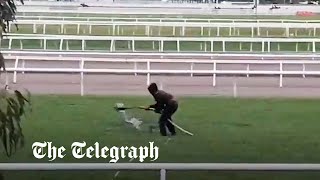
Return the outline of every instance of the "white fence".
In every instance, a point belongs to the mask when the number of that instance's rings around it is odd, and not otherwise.
[[[160,180],[166,180],[167,171],[192,171],[204,171],[202,170],[211,171],[304,171],[320,171],[320,164],[301,164],[269,163],[0,163],[0,170],[7,171],[49,171],[84,170],[109,170],[107,171],[118,170],[151,171],[153,170],[160,171]]]
[[[69,21],[93,21],[116,22],[198,22],[211,23],[215,22],[236,23],[244,22],[249,23],[285,23],[301,23],[305,24],[310,23],[320,23],[320,20],[308,20],[286,19],[244,19],[246,18],[240,19],[232,19],[224,18],[226,19],[210,18],[196,18],[192,17],[188,18],[174,17],[157,17],[119,17],[115,16],[103,17],[90,17],[86,16],[82,17],[72,16],[47,16],[49,15],[43,16],[39,16],[27,15],[25,16],[17,15],[16,18],[18,21],[23,20],[50,20]]]
[[[149,36],[153,33],[150,31],[152,27],[159,27],[158,35],[161,36],[161,28],[167,27],[168,28],[172,28],[172,35],[176,35],[176,30],[181,27],[180,33],[183,37],[185,34],[186,28],[200,28],[200,35],[203,36],[206,28],[210,37],[212,28],[216,30],[216,36],[220,36],[220,32],[222,31],[222,28],[229,28],[229,35],[240,35],[240,29],[249,29],[252,37],[255,35],[255,29],[258,36],[261,34],[261,29],[267,30],[267,35],[275,29],[280,29],[284,30],[286,36],[290,36],[290,30],[294,29],[296,35],[298,29],[309,30],[309,36],[311,36],[313,31],[313,36],[316,36],[318,27],[320,29],[320,23],[288,23],[266,22],[254,23],[256,22],[235,22],[231,23],[225,22],[212,22],[208,23],[204,22],[149,22],[145,21],[133,22],[127,22],[115,21],[111,22],[101,21],[78,21],[44,20],[18,20],[14,24],[23,25],[32,25],[33,33],[37,33],[37,26],[40,25],[42,26],[42,33],[45,34],[47,33],[46,29],[53,25],[57,28],[57,25],[61,34],[65,32],[65,26],[76,26],[76,33],[79,34],[80,32],[80,26],[89,27],[89,34],[92,34],[92,27],[100,27],[108,28],[112,35],[120,35],[120,31],[122,31],[130,26],[135,28],[142,27],[144,28],[144,35]],[[12,22],[9,26],[9,31],[11,31],[13,25]],[[132,29],[133,34],[134,29]]]
[[[6,60],[13,60],[14,62],[13,66],[9,66],[6,68],[8,72],[13,72],[13,83],[17,82],[17,72],[44,73],[80,73],[81,82],[80,80],[81,90],[80,88],[81,95],[84,95],[84,73],[100,73],[135,74],[133,75],[142,74],[147,74],[147,85],[150,84],[151,75],[154,74],[166,75],[164,74],[181,75],[188,75],[192,76],[195,74],[212,76],[212,86],[216,86],[216,75],[247,75],[248,78],[251,75],[279,75],[279,87],[283,87],[283,75],[293,75],[305,77],[305,75],[320,75],[320,70],[315,70],[307,71],[305,65],[319,65],[320,61],[293,61],[295,60],[287,61],[277,61],[249,60],[202,60],[160,59],[122,59],[90,58],[68,57],[48,57],[44,56],[32,57],[28,56],[24,57],[5,56]],[[132,68],[117,68],[113,69],[109,68],[86,68],[85,65],[89,62],[119,63],[118,67],[124,64],[132,63]],[[153,69],[151,65],[155,63],[171,63],[190,64],[190,68],[182,70],[157,69]],[[30,62],[35,60],[37,65],[44,61],[53,61],[62,66],[58,68],[50,66],[46,67],[25,67],[26,62]],[[246,65],[246,69],[233,70],[219,69],[216,67],[222,64],[231,64],[236,65],[242,64]],[[277,70],[251,70],[249,66],[256,65],[278,65],[279,69]],[[295,64],[301,66],[301,70],[284,70],[283,66],[288,64]],[[74,62],[78,64],[77,68],[69,68],[63,67],[63,61]],[[203,64],[210,68],[208,69],[195,70],[195,64]],[[146,68],[139,68],[137,64],[146,64]],[[22,67],[19,67],[19,61],[22,61]],[[6,79],[6,84],[8,84],[8,79]]]
[[[320,54],[302,54],[304,53],[298,54],[258,54],[250,53],[252,54],[242,53],[235,54],[231,53],[222,54],[216,53],[166,53],[134,52],[136,53],[128,52],[130,53],[123,52],[119,53],[115,52],[109,53],[111,52],[93,52],[73,51],[75,52],[69,51],[24,51],[6,50],[2,50],[1,53],[5,55],[22,56],[40,56],[47,55],[45,56],[74,57],[101,57],[105,58],[112,57],[118,57],[122,58],[125,57],[128,59],[138,57],[143,58],[154,59],[161,59],[165,58],[176,59],[193,59],[197,60],[210,59],[224,59],[226,58],[240,60],[238,59],[255,60],[314,60],[320,60]]]
[[[115,43],[118,42],[128,42],[128,47],[132,52],[136,52],[138,50],[134,47],[137,42],[152,43],[152,49],[149,50],[155,50],[155,42],[159,42],[159,52],[164,52],[164,47],[165,43],[173,42],[176,46],[176,50],[169,50],[171,51],[180,52],[181,47],[180,44],[183,43],[198,42],[200,46],[200,51],[210,52],[214,52],[214,46],[219,46],[218,42],[221,43],[221,51],[226,53],[226,43],[239,43],[239,50],[242,51],[242,43],[250,43],[250,52],[254,51],[253,50],[253,42],[259,45],[260,52],[271,52],[271,43],[275,44],[276,42],[278,51],[281,51],[280,47],[280,43],[295,43],[295,51],[298,52],[299,50],[299,43],[308,43],[308,51],[316,52],[316,43],[320,42],[320,38],[297,38],[293,39],[289,38],[259,38],[237,37],[150,37],[128,36],[92,36],[70,35],[53,35],[31,34],[8,34],[3,39],[8,41],[8,49],[12,49],[12,41],[17,39],[20,43],[20,49],[24,49],[23,46],[23,40],[39,40],[40,46],[38,47],[43,47],[36,50],[47,50],[47,41],[59,41],[59,50],[63,51],[63,45],[64,41],[67,42],[67,48],[69,41],[76,41],[81,42],[81,50],[84,51],[86,50],[86,43],[89,41],[105,41],[105,45],[110,41],[110,52],[116,52]]]
[[[196,170],[225,171],[225,170],[230,171],[320,171],[320,164],[294,163],[0,163],[0,170],[7,171],[31,171],[38,170],[45,171],[74,170],[163,170],[162,176],[167,174],[164,170],[168,170],[185,171]]]
[[[179,14],[183,15],[188,14],[201,15],[206,14],[210,14],[211,10],[206,8],[204,9],[200,7],[196,8],[183,8],[179,7],[175,8],[157,7],[138,7],[134,8],[128,7],[94,7],[88,8],[82,7],[78,5],[75,7],[70,7],[64,6],[59,8],[57,7],[43,6],[45,7],[33,6],[17,6],[17,12],[23,15],[31,13],[40,15],[41,14],[55,13],[64,14],[66,13],[75,15],[75,16],[79,15],[92,14],[97,15],[97,14],[101,15],[105,15],[110,14],[108,15],[119,14],[124,14],[128,15],[132,14],[149,15],[153,14],[154,15],[169,15],[167,14],[175,15]]]

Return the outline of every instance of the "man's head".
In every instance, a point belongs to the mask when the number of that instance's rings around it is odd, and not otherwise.
[[[157,83],[151,83],[148,87],[148,92],[149,90],[150,94],[154,95],[158,90],[158,88],[156,84]]]

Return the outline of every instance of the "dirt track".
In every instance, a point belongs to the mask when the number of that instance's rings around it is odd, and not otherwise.
[[[237,96],[246,97],[306,97],[320,97],[320,77],[283,77],[283,87],[279,89],[279,76],[269,77],[222,77],[217,76],[215,88],[212,84],[213,79],[211,75],[201,77],[197,76],[192,77],[188,76],[161,76],[151,75],[151,81],[156,82],[166,90],[178,95],[211,96],[232,96],[236,93]],[[147,75],[142,75],[134,76],[134,75],[86,74],[84,77],[84,93],[94,95],[146,95]],[[17,77],[17,84],[12,83],[12,74],[9,75],[9,81],[10,87],[17,88],[28,88],[32,93],[41,94],[80,94],[80,73],[68,74],[23,74],[19,73]],[[50,68],[78,68],[80,64],[76,61],[72,62],[48,62],[42,61],[41,63],[33,61],[27,61],[25,67]],[[114,63],[89,63],[85,64],[85,68],[95,69],[100,68],[129,69],[133,69],[133,63]],[[151,65],[152,69],[189,70],[190,64],[171,63],[155,63]],[[223,64],[217,66],[217,69],[232,70],[246,70],[247,65],[233,65]],[[279,70],[279,65],[263,65],[250,65],[250,70]],[[194,66],[194,70],[208,70],[212,69],[212,64],[199,64]],[[283,70],[302,70],[302,65],[284,65]],[[309,65],[305,67],[307,71],[320,71],[320,64]],[[137,69],[146,69],[146,63],[137,65]],[[7,67],[14,67],[14,61],[8,61]],[[4,83],[4,77],[2,74],[0,82]],[[236,83],[236,92],[233,84]]]
[[[178,95],[211,96],[234,96],[234,81],[237,85],[236,92],[237,96],[248,97],[305,97],[320,97],[320,89],[319,78],[283,78],[283,87],[279,89],[279,78],[275,77],[240,77],[236,78],[230,77],[217,77],[217,87],[212,87],[212,77],[177,77],[151,76],[152,81],[156,82],[166,90]],[[84,93],[94,95],[146,95],[146,75],[141,75],[137,76],[131,75],[86,75],[84,81]],[[32,93],[41,94],[80,94],[80,78],[79,74],[68,75],[58,74],[25,74],[19,76],[17,84],[10,84],[11,87],[20,88],[28,88]]]

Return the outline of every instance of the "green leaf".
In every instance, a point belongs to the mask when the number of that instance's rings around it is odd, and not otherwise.
[[[10,143],[8,145],[8,139],[7,141],[8,134],[6,130],[6,127],[3,128],[3,131],[2,135],[3,133],[2,140],[4,146],[5,150],[5,151],[8,157],[12,156],[11,155],[11,152],[8,146]]]
[[[17,90],[12,93],[6,89],[0,88],[0,139],[2,142],[6,155],[9,156],[16,152],[19,147],[23,147],[25,141],[21,126],[22,116],[25,116],[27,107],[30,107],[30,111],[32,111],[31,98],[30,92],[26,90],[26,95]],[[6,33],[10,22],[16,21],[16,14],[17,8],[14,0],[0,0],[0,27],[1,25],[0,37],[3,38],[3,32]],[[0,51],[0,72],[6,72],[5,59],[2,53]],[[13,23],[16,27],[19,31],[18,25]],[[21,3],[24,4],[24,0],[20,0]]]

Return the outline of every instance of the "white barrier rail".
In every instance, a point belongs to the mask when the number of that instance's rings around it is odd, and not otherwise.
[[[137,171],[142,170],[155,170],[160,171],[160,180],[166,180],[167,170],[182,171],[192,171],[190,170],[205,171],[268,171],[320,171],[320,164],[305,164],[265,163],[0,163],[0,170],[7,171],[63,171],[67,170],[71,171],[78,170],[123,170]]]
[[[226,171],[224,170],[231,171],[320,171],[320,164],[294,163],[0,163],[0,170],[7,171],[35,171],[39,170],[44,171],[44,170],[48,171],[71,170],[167,170],[184,171],[195,170]],[[165,175],[166,173],[162,174]]]
[[[259,38],[237,37],[152,37],[130,36],[92,36],[70,35],[60,35],[26,34],[8,34],[3,39],[8,41],[8,49],[12,49],[12,40],[20,40],[20,49],[24,49],[22,41],[25,40],[39,40],[41,49],[36,50],[47,50],[47,42],[51,40],[59,41],[59,50],[62,51],[64,41],[68,42],[71,41],[81,41],[81,50],[84,51],[86,50],[86,43],[89,41],[107,41],[104,43],[108,44],[110,41],[110,52],[116,52],[115,43],[123,41],[127,42],[129,48],[132,52],[136,52],[137,50],[135,47],[136,42],[152,42],[153,50],[155,50],[155,42],[159,42],[159,52],[164,52],[164,47],[165,43],[175,42],[176,46],[176,52],[180,52],[181,47],[180,45],[181,43],[196,42],[200,43],[200,51],[210,52],[214,52],[214,45],[217,46],[218,42],[222,44],[221,51],[226,53],[226,43],[239,43],[239,48],[241,52],[242,48],[242,43],[250,43],[250,52],[254,51],[253,50],[253,43],[259,43],[260,48],[261,46],[260,52],[271,52],[271,43],[277,43],[278,47],[277,47],[280,52],[280,43],[295,43],[295,51],[298,52],[299,51],[299,47],[298,43],[307,43],[308,51],[315,53],[317,48],[315,44],[320,42],[320,38],[293,38],[295,39],[287,38]]]
[[[7,66],[7,72],[13,72],[13,83],[17,83],[17,73],[19,72],[26,73],[24,72],[37,73],[80,73],[81,79],[80,83],[81,87],[80,91],[82,96],[84,93],[84,73],[98,73],[135,74],[133,75],[142,74],[147,74],[147,85],[150,85],[151,74],[158,74],[162,75],[166,74],[179,75],[188,75],[192,76],[196,74],[212,76],[212,86],[216,86],[216,76],[221,74],[228,75],[247,75],[248,78],[251,75],[279,75],[279,87],[283,87],[283,75],[298,75],[304,77],[307,75],[320,75],[320,71],[313,70],[311,71],[307,71],[305,65],[319,65],[320,61],[300,61],[296,60],[282,61],[244,60],[202,60],[160,59],[122,59],[90,58],[68,57],[46,57],[40,56],[36,57],[25,56],[27,57],[15,56],[5,56],[6,60],[13,60],[14,62],[13,66]],[[93,62],[118,63],[119,65],[126,63],[132,63],[133,67],[129,69],[127,68],[119,68],[113,69],[85,68],[85,64],[89,62]],[[152,63],[175,63],[190,64],[190,68],[182,70],[156,69],[151,68]],[[38,65],[40,62],[49,61],[58,62],[56,63],[63,66],[60,68],[52,68],[52,66],[45,67],[25,67],[25,62],[36,61]],[[216,67],[222,64],[242,64],[246,65],[246,69],[233,70],[220,70]],[[265,65],[267,64],[272,64],[280,66],[278,70],[251,70],[250,65]],[[287,64],[291,64],[301,65],[301,70],[289,71],[291,70],[284,70],[283,66]],[[78,68],[64,68],[62,61],[76,62],[78,64]],[[195,70],[194,68],[196,64],[206,64],[209,69],[203,70]],[[146,63],[146,69],[141,69],[137,66],[142,63]],[[22,61],[22,67],[19,67],[19,61]],[[8,79],[6,79],[6,84],[8,84]]]
[[[85,17],[69,16],[37,16],[29,15],[23,16],[19,15],[15,17],[18,21],[21,20],[55,20],[66,21],[75,20],[84,21],[82,20],[89,21],[109,21],[113,22],[124,21],[138,22],[143,21],[149,21],[164,22],[168,21],[173,22],[171,21],[178,22],[205,22],[209,23],[214,22],[227,22],[231,23],[246,22],[250,22],[261,23],[265,22],[282,23],[320,23],[320,20],[306,20],[284,19],[244,19],[246,18],[240,19],[232,19],[224,18],[226,19],[210,18],[197,18],[189,17],[191,18],[169,17],[164,18],[148,17],[118,17],[114,16],[104,17],[91,17],[83,16]]]
[[[111,7],[98,7],[86,8],[80,7],[78,4],[78,7],[65,7],[64,9],[52,7],[46,7],[28,6],[30,7],[24,6],[18,6],[17,10],[19,14],[20,14],[24,15],[29,13],[36,14],[44,14],[53,13],[66,14],[64,13],[75,15],[73,16],[84,15],[93,15],[91,14],[98,15],[96,14],[103,15],[111,15],[115,14],[128,15],[134,14],[147,15],[167,15],[169,14],[174,15],[181,14],[179,15],[192,14],[197,15],[210,14],[211,11],[208,9],[204,9],[200,7],[196,8],[185,8],[181,7],[171,8],[166,9],[165,7],[155,7],[157,8],[149,7],[140,7],[136,8],[128,7],[119,8]]]
[[[163,53],[141,52],[133,52],[135,53],[130,52],[128,53],[124,52],[120,53],[114,52],[110,53],[106,52],[93,52],[73,51],[75,52],[69,51],[24,51],[6,50],[2,50],[1,53],[5,55],[22,56],[41,56],[46,55],[63,57],[64,56],[69,57],[67,56],[76,57],[97,57],[101,56],[105,58],[109,56],[124,58],[122,57],[131,58],[139,57],[153,59],[155,58],[162,59],[166,57],[169,57],[173,59],[192,59],[199,60],[204,59],[227,58],[233,59],[236,58],[244,58],[258,60],[263,60],[267,59],[272,60],[280,60],[284,59],[289,60],[320,60],[320,54],[303,54],[305,53],[297,54],[272,54],[238,53],[239,54],[233,53],[222,54],[216,53]]]
[[[249,16],[260,15],[268,16],[277,15],[295,15],[299,11],[306,11],[317,12],[319,11],[318,6],[314,5],[304,5],[302,6],[281,5],[281,9],[270,10],[271,5],[259,5],[259,8],[255,9],[251,9],[253,5],[247,6],[246,10],[239,8],[239,5],[237,8],[227,7],[222,7],[221,8],[222,4],[217,5],[222,9],[215,9],[215,6],[211,6],[211,7],[206,4],[202,4],[202,6],[198,6],[195,4],[188,4],[188,7],[177,6],[175,7],[170,3],[168,4],[164,3],[168,6],[159,5],[156,7],[151,7],[147,5],[146,6],[140,5],[140,7],[134,7],[130,5],[119,7],[115,6],[103,7],[96,7],[84,8],[78,5],[71,7],[66,7],[63,9],[55,7],[45,6],[41,7],[27,6],[18,6],[18,12],[23,15],[27,13],[40,14],[56,13],[63,14],[67,13],[72,14],[75,16],[88,14],[95,15],[99,14],[103,15],[110,14],[120,14],[133,15],[131,14],[150,15],[152,14],[157,15],[169,15],[167,14],[176,15],[192,15],[190,14],[197,15],[231,15],[235,16],[244,15],[251,15]],[[97,6],[96,2],[91,5]]]
[[[218,5],[212,4],[212,6],[205,4],[187,4],[157,3],[154,7],[147,4],[142,4],[134,6],[133,4],[123,4],[120,6],[115,4],[109,8],[105,7],[94,7],[84,8],[79,6],[79,3],[72,7],[65,4],[61,6],[67,6],[68,8],[63,9],[51,6],[22,6],[18,6],[18,12],[23,13],[21,14],[34,12],[32,13],[39,15],[42,13],[47,14],[48,12],[53,13],[69,13],[74,15],[95,14],[95,16],[98,14],[141,14],[148,15],[152,14],[161,15],[159,14],[166,15],[170,14],[175,15],[181,14],[182,15],[188,14],[207,15],[235,15],[233,16],[245,15],[295,15],[297,11],[306,11],[306,9],[311,12],[319,12],[318,6],[314,5],[279,5],[281,9],[270,10],[271,6],[270,4],[266,5],[260,4],[258,9],[250,9],[254,6],[252,5],[241,6],[237,5],[231,5],[220,3]],[[99,2],[94,2],[91,6],[99,6],[95,3]],[[215,7],[219,7],[222,9],[215,9]],[[90,3],[91,2],[86,3],[90,6]],[[101,6],[105,6],[105,3],[101,5]],[[57,6],[56,2],[53,3]],[[243,6],[246,9],[242,9]]]
[[[240,28],[245,29],[249,29],[252,37],[256,34],[259,36],[261,33],[261,29],[267,29],[267,34],[274,29],[284,29],[287,37],[290,36],[290,30],[294,29],[296,35],[298,29],[308,29],[309,35],[316,36],[318,27],[320,29],[320,23],[285,23],[263,22],[258,23],[250,22],[236,22],[232,23],[224,22],[212,22],[208,23],[202,22],[127,22],[115,21],[111,22],[101,21],[71,21],[49,20],[18,20],[14,24],[23,25],[32,25],[33,33],[37,33],[37,26],[40,25],[42,26],[42,33],[45,34],[47,33],[46,29],[53,25],[57,28],[56,26],[59,26],[58,29],[60,33],[65,33],[65,26],[76,25],[76,33],[79,34],[80,32],[80,27],[83,26],[89,27],[89,34],[92,34],[92,28],[97,27],[106,27],[110,29],[106,31],[106,35],[109,30],[114,35],[119,35],[124,31],[123,28],[127,29],[129,25],[130,26],[137,28],[142,26],[144,29],[144,35],[148,36],[152,35],[152,27],[157,27],[162,28],[167,27],[172,28],[172,35],[176,35],[176,31],[180,30],[180,35],[185,37],[186,28],[199,28],[201,33],[199,34],[203,37],[205,30],[208,31],[210,37],[211,29],[216,29],[216,36],[221,36],[222,28],[229,28],[229,36],[238,34],[240,36]],[[9,26],[10,33],[13,25],[11,22]],[[156,35],[161,35],[161,31],[160,29]],[[207,27],[210,30],[206,30]],[[256,28],[257,32],[255,33]]]

